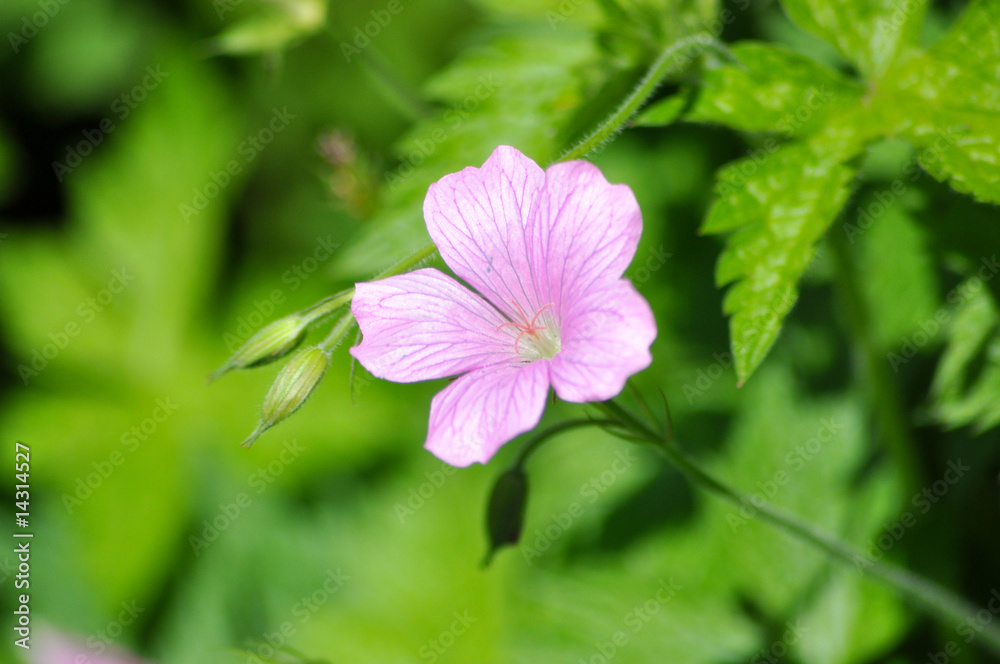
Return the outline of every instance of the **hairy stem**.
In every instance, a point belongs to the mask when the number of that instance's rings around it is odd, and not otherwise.
[[[715,477],[703,468],[692,458],[614,401],[594,404],[610,417],[644,441],[654,445],[669,461],[692,481],[704,489],[738,506],[754,505],[754,516],[846,563],[855,564],[860,572],[883,582],[901,596],[911,600],[926,612],[953,627],[961,623],[980,624],[976,616],[978,608],[944,587],[905,569],[868,558],[864,554],[835,536],[791,513],[762,501],[751,502],[749,497]],[[978,633],[983,643],[993,654],[1000,655],[1000,629],[993,625],[987,625]]]
[[[535,436],[521,447],[512,466],[523,466],[530,455],[546,441],[559,434],[572,429],[588,426],[604,426],[616,423],[616,420],[604,419],[580,418],[562,422],[552,426]]]
[[[726,48],[722,43],[705,33],[699,33],[679,40],[666,48],[650,67],[645,75],[631,92],[622,102],[602,123],[575,146],[562,154],[558,160],[563,161],[582,158],[608,141],[624,129],[626,125],[647,101],[667,76],[673,72],[677,54],[686,49],[699,47],[725,52]]]

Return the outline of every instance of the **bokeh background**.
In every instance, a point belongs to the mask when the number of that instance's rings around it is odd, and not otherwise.
[[[720,7],[706,0],[627,3],[643,19],[641,28],[612,27],[613,2],[525,0],[234,0],[228,1],[3,0],[0,11],[0,141],[0,317],[3,386],[0,420],[5,461],[0,519],[13,522],[13,442],[31,445],[33,662],[102,662],[119,649],[154,662],[687,662],[923,662],[952,639],[962,644],[957,662],[990,661],[957,627],[937,624],[859,574],[695,491],[656,456],[598,431],[576,430],[546,445],[530,460],[531,494],[522,545],[501,552],[486,570],[483,518],[488,489],[519,447],[515,441],[488,465],[453,471],[421,449],[430,398],[442,384],[392,385],[361,376],[353,404],[344,348],[309,404],[245,451],[238,443],[250,432],[277,365],[227,375],[209,386],[204,378],[259,326],[374,274],[422,243],[421,201],[427,185],[445,173],[482,162],[497,144],[510,143],[545,164],[618,103],[663,43],[711,20]],[[714,271],[722,240],[696,232],[712,199],[713,171],[754,148],[754,138],[716,127],[684,125],[629,130],[593,158],[611,181],[630,184],[644,212],[646,231],[630,275],[655,309],[660,330],[653,366],[636,379],[644,391],[668,395],[681,442],[722,477],[984,605],[1000,585],[995,402],[987,389],[971,406],[955,392],[935,393],[935,373],[949,334],[932,335],[884,386],[866,379],[825,244],[805,277],[801,299],[771,356],[745,387],[737,389]],[[997,220],[994,208],[969,202],[926,175],[854,247],[875,348],[892,353],[943,306],[964,275],[928,228]],[[834,50],[792,25],[776,2],[738,3],[720,38],[774,41],[845,71]],[[921,513],[887,456],[872,407],[881,398],[897,398],[907,426],[905,451],[930,487],[957,461],[970,467]],[[885,141],[869,151],[858,185],[859,203],[897,179],[914,154],[903,142]],[[928,9],[923,42],[933,43],[965,5],[938,1]],[[4,614],[12,608],[13,553],[0,553]],[[26,661],[7,630],[0,651],[2,661]],[[545,422],[581,415],[582,407],[555,403]],[[784,470],[791,479],[773,491],[768,482]],[[995,345],[972,364],[983,373]],[[898,526],[906,509],[917,515],[914,526]]]

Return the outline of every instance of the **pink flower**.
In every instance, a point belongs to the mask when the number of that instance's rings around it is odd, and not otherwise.
[[[146,664],[145,662],[121,651],[106,647],[102,643],[100,650],[95,649],[89,649],[82,643],[49,629],[44,629],[34,640],[31,648],[28,652],[28,660],[33,664]]]
[[[431,185],[424,203],[425,223],[445,263],[478,294],[436,269],[424,269],[357,286],[352,307],[364,336],[361,344],[350,351],[374,376],[397,382],[412,382],[461,375],[433,398],[425,448],[456,467],[489,460],[503,444],[536,426],[542,415],[550,384],[562,400],[579,403],[611,399],[622,390],[628,377],[651,364],[649,348],[656,335],[655,321],[647,302],[622,275],[635,253],[642,228],[641,211],[628,185],[610,185],[596,167],[585,161],[558,163],[545,171],[515,148],[500,145],[481,168],[468,167]]]

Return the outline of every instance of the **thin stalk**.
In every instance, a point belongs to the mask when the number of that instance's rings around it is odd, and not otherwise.
[[[569,430],[586,426],[603,426],[616,423],[616,420],[587,418],[580,418],[559,423],[552,426],[535,436],[522,446],[512,465],[516,467],[523,466],[531,454],[546,441],[559,434]]]
[[[355,319],[352,313],[349,311],[336,322],[327,337],[320,343],[320,347],[328,353],[335,349],[351,331],[355,323]]]
[[[356,56],[367,74],[371,77],[376,88],[394,108],[410,120],[417,121],[430,116],[435,109],[425,101],[418,89],[410,85],[404,77],[400,76],[389,62],[376,48],[374,44],[369,44],[367,48],[362,48]],[[335,28],[327,25],[327,32],[337,42],[343,44],[345,41]]]
[[[409,270],[437,254],[437,249],[433,242],[430,242],[377,275],[375,279],[381,279],[386,277],[400,274]]]
[[[654,62],[644,76],[629,95],[621,103],[602,123],[575,146],[561,155],[558,161],[563,161],[582,158],[612,138],[624,129],[627,124],[652,95],[675,66],[674,57],[683,50],[695,46],[725,51],[725,46],[706,33],[700,33],[681,39],[667,47]]]
[[[981,624],[976,615],[979,608],[933,581],[896,566],[867,558],[864,554],[838,538],[791,513],[759,500],[751,502],[749,497],[704,470],[694,459],[663,439],[663,437],[614,401],[593,404],[647,443],[652,444],[679,470],[700,487],[738,506],[753,505],[755,516],[796,538],[812,545],[840,561],[856,565],[860,572],[883,582],[898,594],[911,600],[929,614],[953,626],[965,622],[975,625]],[[994,654],[1000,656],[1000,628],[988,624],[978,633],[984,644]]]
[[[433,243],[429,243],[377,275],[376,280],[404,273],[437,253],[437,248]],[[352,313],[348,311],[344,316],[340,318],[320,345],[323,349],[329,352],[336,348],[353,329],[356,321]],[[341,294],[328,298],[315,306],[322,308],[325,315],[349,302],[353,298],[354,288]]]
[[[354,292],[354,288],[348,289],[327,297],[314,304],[301,313],[306,320],[308,325],[314,325],[344,306],[350,303],[353,297]]]

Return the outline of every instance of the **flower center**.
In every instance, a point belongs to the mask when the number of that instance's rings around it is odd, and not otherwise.
[[[560,351],[561,344],[553,315],[542,315],[553,306],[547,303],[529,319],[517,302],[512,302],[522,320],[504,323],[498,329],[509,328],[514,338],[514,348],[516,353],[526,361],[532,361],[540,359],[551,359]]]

